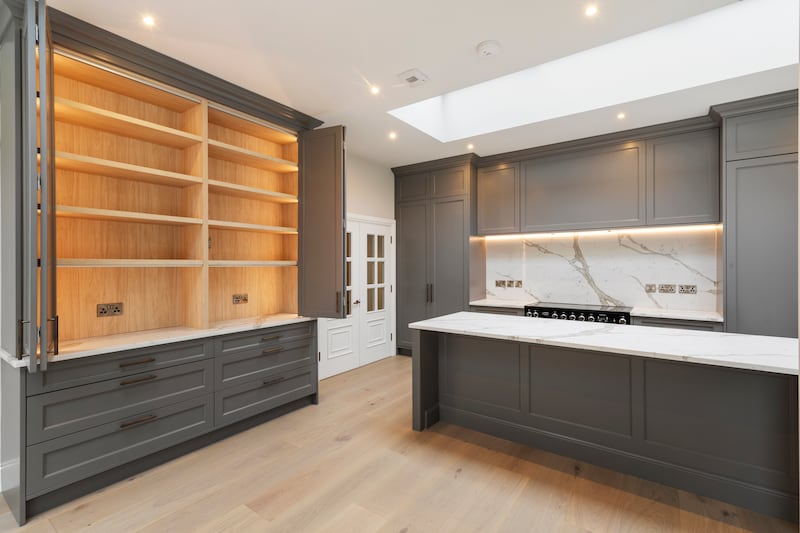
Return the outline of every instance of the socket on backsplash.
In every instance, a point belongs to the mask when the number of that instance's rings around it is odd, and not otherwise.
[[[649,284],[645,284],[645,292],[648,293],[656,293],[657,291],[657,285],[653,283],[647,283]]]
[[[495,287],[501,288],[505,288],[506,286],[506,280],[495,280]]]
[[[523,284],[522,285],[522,280],[514,280],[514,288],[522,288]]]
[[[658,292],[661,293],[670,294],[674,294],[676,291],[676,285],[674,284],[659,284],[658,287]]]
[[[678,290],[679,294],[697,294],[697,285],[689,284],[681,284],[679,285],[678,286]]]

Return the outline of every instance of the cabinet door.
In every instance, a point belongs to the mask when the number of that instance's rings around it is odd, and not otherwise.
[[[411,349],[411,333],[407,324],[426,318],[429,295],[429,288],[427,267],[428,259],[429,203],[425,201],[398,204],[396,209],[397,227],[397,325],[398,347]]]
[[[441,198],[450,196],[463,195],[468,194],[469,182],[468,184],[469,176],[467,169],[463,168],[451,169],[435,171],[431,173],[430,182],[430,194],[432,198]]]
[[[478,169],[477,176],[477,231],[479,235],[485,235],[515,233],[520,231],[520,212],[519,191],[520,187],[519,170],[519,164],[512,164]]]
[[[396,202],[402,201],[423,200],[429,197],[429,181],[430,175],[427,173],[419,173],[415,174],[401,175],[395,178]]]
[[[530,160],[522,164],[522,232],[528,232],[641,226],[645,223],[645,161],[642,143],[631,143]]]
[[[467,216],[468,212],[467,200],[463,197],[443,200],[431,200],[431,230],[432,234],[431,249],[430,300],[429,317],[439,316],[468,309],[469,263],[468,236],[469,229]]]
[[[344,126],[335,126],[301,133],[299,141],[299,197],[298,304],[299,314],[311,317],[344,318],[345,312],[343,304],[344,286]]]
[[[719,221],[719,129],[714,129],[664,137],[647,141],[647,224],[656,224],[713,223]]]
[[[797,105],[784,108],[732,117],[725,120],[726,150],[726,159],[729,161],[797,152],[798,140],[798,114]]]
[[[725,318],[727,331],[750,334],[797,337],[798,243],[798,215],[797,154],[727,163],[725,180],[726,210],[724,219],[726,275],[725,280]]]

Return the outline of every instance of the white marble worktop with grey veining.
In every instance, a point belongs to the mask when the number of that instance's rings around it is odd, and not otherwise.
[[[577,322],[481,313],[461,312],[409,324],[414,329],[547,345],[719,366],[794,375],[798,375],[798,339],[653,327]]]

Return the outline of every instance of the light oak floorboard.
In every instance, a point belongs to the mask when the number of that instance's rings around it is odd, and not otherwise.
[[[101,531],[306,532],[541,532],[572,533],[599,532],[795,532],[796,525],[686,492],[445,423],[420,433],[411,430],[411,359],[395,357],[325,380],[320,383],[320,405],[303,408],[37,516],[18,531],[43,532]],[[0,531],[14,530],[14,521],[5,505],[0,510]]]

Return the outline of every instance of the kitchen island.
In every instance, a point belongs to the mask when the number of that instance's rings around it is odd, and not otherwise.
[[[589,323],[463,312],[413,323],[413,429],[421,431],[441,420],[533,446],[797,522],[798,502],[797,380],[798,368],[798,339],[620,325]]]

